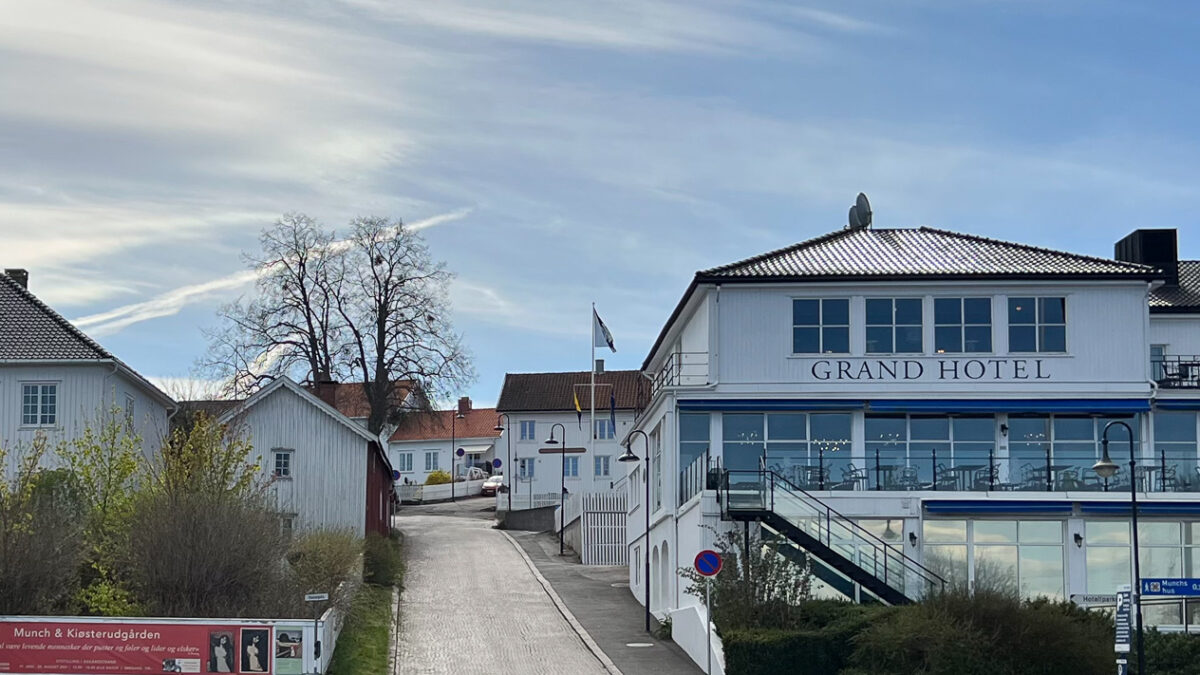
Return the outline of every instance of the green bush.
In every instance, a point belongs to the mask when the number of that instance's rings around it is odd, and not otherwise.
[[[425,482],[425,485],[437,485],[449,483],[451,482],[451,477],[449,473],[443,470],[435,470],[428,475]]]
[[[1161,633],[1153,628],[1145,632],[1145,646],[1147,671],[1159,675],[1200,675],[1200,637],[1182,633]],[[1131,652],[1130,656],[1131,670],[1136,668],[1136,652]]]
[[[367,536],[364,552],[364,580],[368,583],[383,586],[397,585],[401,582],[403,567],[399,541],[393,537],[385,537],[376,533],[372,533]]]
[[[329,593],[331,602],[344,609],[348,609],[350,599],[341,585],[357,572],[358,555],[363,552],[363,543],[349,530],[326,529],[306,531],[294,537],[290,545],[287,557],[297,589],[296,597],[310,593]],[[325,606],[321,606],[318,611],[324,611]]]

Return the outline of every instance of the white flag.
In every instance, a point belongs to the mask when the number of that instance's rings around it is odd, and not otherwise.
[[[616,351],[612,335],[598,315],[594,308],[593,311],[594,322],[593,320],[594,347],[601,347],[608,346],[614,353]]]

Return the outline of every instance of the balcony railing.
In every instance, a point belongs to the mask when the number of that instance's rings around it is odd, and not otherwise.
[[[1200,355],[1162,355],[1151,359],[1152,376],[1159,386],[1165,388],[1200,388]]]
[[[805,461],[797,461],[768,457],[764,467],[807,491],[963,491],[974,492],[997,491],[1059,492],[1066,491],[1126,492],[1130,490],[1128,459],[1114,449],[1112,457],[1119,469],[1113,477],[1104,480],[1091,469],[1099,457],[1077,453],[1055,453],[1050,450],[1011,455],[992,452],[964,457],[954,457],[936,450],[918,452],[910,449],[906,458],[891,451],[869,451],[867,457],[848,458],[845,453],[817,451]],[[1138,492],[1200,492],[1200,460],[1195,453],[1173,453],[1163,450],[1151,457],[1138,455],[1136,480]]]
[[[693,386],[703,386],[709,384],[709,356],[707,352],[677,352],[670,355],[661,369],[656,374],[653,381],[652,396],[664,387]]]
[[[710,471],[713,467],[710,459],[710,454],[707,450],[702,454],[695,458],[687,467],[680,471],[679,480],[679,491],[678,504],[682,505],[704,489],[709,483]]]

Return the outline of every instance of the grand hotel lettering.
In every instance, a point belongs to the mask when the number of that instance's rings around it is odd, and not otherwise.
[[[944,359],[933,362],[914,360],[818,360],[813,363],[811,369],[812,376],[818,380],[861,381],[874,380],[911,381],[925,379],[932,379],[948,381],[963,380],[1048,380],[1051,376],[1045,372],[1042,359],[1017,359],[989,358],[985,359]]]

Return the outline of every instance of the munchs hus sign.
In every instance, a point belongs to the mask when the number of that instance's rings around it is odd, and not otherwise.
[[[814,380],[829,381],[969,381],[988,380],[1011,381],[1052,379],[1043,359],[982,358],[978,359],[947,359],[927,360],[905,359],[821,359],[811,363],[810,372]]]

